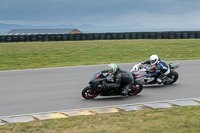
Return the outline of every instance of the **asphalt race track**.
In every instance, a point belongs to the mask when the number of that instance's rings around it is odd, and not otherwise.
[[[181,67],[176,70],[179,74],[179,79],[175,84],[166,86],[145,86],[143,91],[139,95],[130,97],[115,96],[109,97],[102,97],[98,96],[97,98],[90,100],[86,100],[81,96],[81,92],[84,87],[88,85],[88,82],[94,73],[107,68],[107,65],[84,66],[76,67],[49,68],[45,69],[31,69],[27,70],[7,71],[0,71],[0,116],[5,116],[35,113],[52,111],[84,108],[104,106],[109,106],[116,105],[137,103],[157,101],[170,100],[178,99],[200,97],[200,60],[196,60],[192,61],[174,61],[181,64]],[[130,71],[134,63],[130,63],[126,64],[117,64],[121,67],[125,69]]]

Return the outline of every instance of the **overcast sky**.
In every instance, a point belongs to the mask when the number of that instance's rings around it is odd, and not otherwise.
[[[111,26],[126,25],[139,24],[147,26],[157,27],[184,26],[195,26],[200,29],[200,0],[0,0],[0,23],[18,24],[41,25],[55,25],[64,24],[68,25],[70,24],[77,25],[90,24],[96,26]]]

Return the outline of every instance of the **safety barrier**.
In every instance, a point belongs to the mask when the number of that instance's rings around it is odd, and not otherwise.
[[[131,32],[111,33],[92,33],[72,34],[48,34],[28,35],[0,35],[0,42],[28,42],[47,41],[71,41],[90,40],[109,40],[128,39],[195,39],[200,38],[200,31],[167,31],[163,32]]]

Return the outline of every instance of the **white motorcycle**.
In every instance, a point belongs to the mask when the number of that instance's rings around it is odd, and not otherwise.
[[[161,72],[162,71],[157,71],[155,66],[149,64],[145,64],[137,63],[139,64],[135,64],[131,70],[132,73],[138,71],[142,72],[144,73],[140,76],[144,77],[144,79],[142,81],[144,85],[154,84],[158,84],[157,83],[156,81],[159,76],[160,76]],[[178,64],[180,63],[171,63],[169,64],[168,64],[170,69],[170,73],[168,74],[163,82],[164,85],[167,85],[175,83],[178,80],[179,74],[174,70],[182,65]]]

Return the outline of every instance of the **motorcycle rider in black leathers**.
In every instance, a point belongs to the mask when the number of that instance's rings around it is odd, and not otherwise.
[[[122,84],[123,86],[123,90],[121,94],[125,96],[128,95],[128,89],[131,88],[132,84],[133,86],[134,81],[133,77],[131,73],[123,69],[118,67],[116,64],[112,63],[108,65],[108,69],[107,70],[109,74],[113,76],[114,82],[112,83],[108,83],[103,86],[108,89],[117,88],[121,86]]]
[[[154,73],[152,73],[152,75],[156,75],[157,73],[161,72],[161,73],[157,78],[156,82],[159,84],[163,83],[164,82],[166,77],[170,72],[170,70],[168,64],[166,64],[163,60],[159,59],[157,55],[151,55],[150,58],[150,60],[142,62],[140,63],[143,64],[150,64],[155,66],[156,70],[156,72]]]

